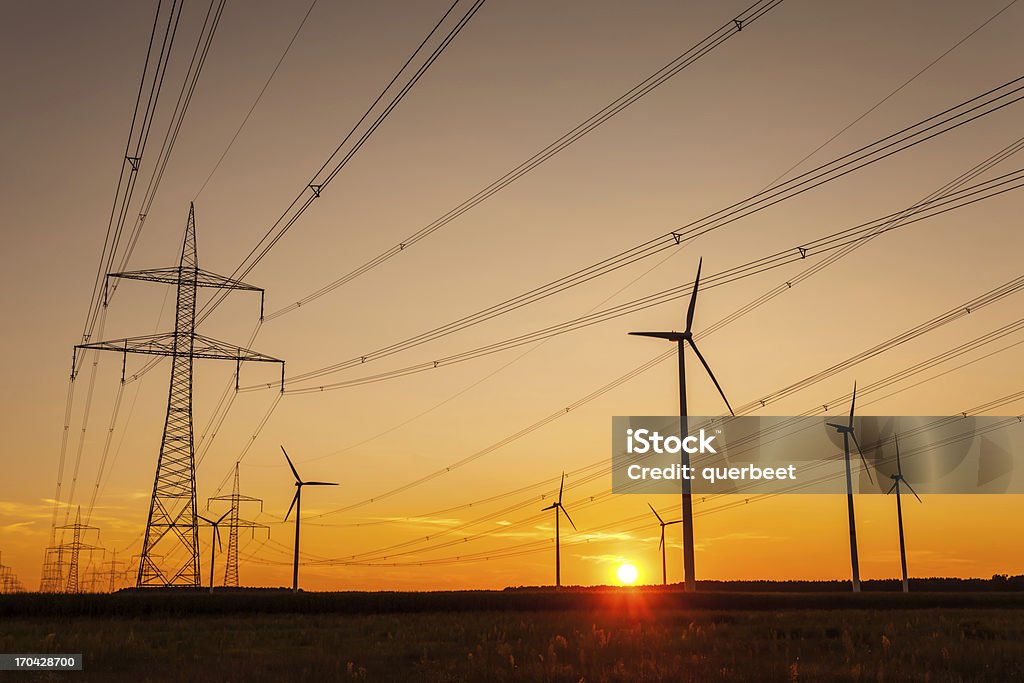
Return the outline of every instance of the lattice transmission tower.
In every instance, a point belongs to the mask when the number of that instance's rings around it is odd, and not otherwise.
[[[71,533],[71,540],[60,544],[58,557],[69,557],[69,565],[66,584],[63,592],[72,593],[81,593],[83,587],[80,566],[81,557],[83,553],[90,554],[103,548],[96,545],[91,545],[84,542],[84,537],[91,532],[96,532],[98,540],[99,531],[97,527],[82,523],[79,508],[74,523],[55,527],[61,531],[67,531]]]
[[[2,553],[0,553],[0,594],[19,593],[24,591],[24,586],[15,573],[12,568],[2,563]]]
[[[209,499],[207,503],[214,501],[230,501],[229,518],[229,539],[223,586],[239,587],[238,555],[239,551],[238,532],[240,528],[250,529],[254,537],[256,528],[267,529],[268,540],[270,533],[269,526],[240,518],[240,507],[242,502],[259,502],[261,513],[263,500],[240,494],[239,465],[236,461],[235,466],[233,487],[231,495],[216,496]]]
[[[63,548],[57,544],[46,548],[44,564],[40,584],[40,592],[45,593],[56,593],[62,591],[63,583]]]
[[[255,291],[261,293],[261,320],[262,316],[263,289],[201,269],[197,257],[194,206],[190,205],[179,265],[174,267],[115,273],[106,275],[104,301],[107,305],[107,284],[111,278],[138,280],[174,285],[177,290],[175,328],[173,332],[76,345],[75,351],[89,349],[115,351],[123,354],[122,383],[128,352],[172,358],[167,410],[137,577],[137,587],[200,587],[199,539],[196,501],[195,452],[193,422],[193,365],[196,358],[236,361],[236,379],[242,362],[281,363],[282,392],[284,384],[284,361],[196,333],[196,301],[199,288]]]

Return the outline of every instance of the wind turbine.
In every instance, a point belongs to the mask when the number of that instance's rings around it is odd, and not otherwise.
[[[683,520],[678,520],[667,522],[664,521],[650,503],[649,504],[650,508],[658,520],[661,528],[660,535],[659,549],[662,555],[663,581],[663,585],[667,585],[666,545],[665,542],[665,528],[671,525],[680,524]]]
[[[284,519],[286,522],[293,508],[296,510],[293,576],[293,591],[297,593],[298,589],[299,548],[300,530],[301,492],[303,486],[309,485],[318,486],[334,486],[338,485],[337,483],[314,481],[306,482],[301,479],[287,453],[283,446],[281,446],[282,450],[294,476],[295,480],[296,492],[288,511]]]
[[[684,332],[629,332],[633,335],[658,338],[677,343],[678,360],[680,419],[681,438],[685,438],[688,433],[685,364],[684,345],[689,344],[721,395],[731,415],[734,413],[720,385],[707,362],[694,342],[692,331],[692,326],[702,264],[702,257],[699,263],[686,318],[686,326]],[[683,477],[681,481],[682,497],[683,552],[685,590],[691,592],[696,590],[692,505],[692,486],[689,478]],[[689,472],[690,458],[685,449],[681,449],[680,456],[684,472]]]
[[[555,512],[556,557],[556,588],[560,588],[560,545],[559,522],[559,513],[564,514],[572,526],[575,531],[575,525],[568,513],[562,504],[562,499],[565,475],[563,471],[559,492],[558,500],[541,511],[554,510]]]
[[[856,533],[856,529],[850,455],[850,441],[851,437],[856,446],[869,480],[873,481],[865,458],[856,437],[853,424],[856,395],[856,381],[854,385],[848,424],[844,425],[829,422],[827,425],[834,428],[843,435],[845,460],[845,468],[847,491],[848,514],[850,535],[850,544],[852,568],[852,586],[853,592],[860,592],[860,580]]]
[[[218,525],[227,517],[230,511],[223,514],[220,518],[214,521],[200,515],[195,515],[200,519],[204,521],[213,528],[213,533],[211,539],[210,581],[210,591],[212,594],[214,587],[214,572],[215,552],[217,548],[222,548]],[[216,540],[216,546],[214,543]]]
[[[893,480],[893,484],[888,493],[896,493],[899,534],[901,563],[902,569],[902,588],[904,593],[909,592],[909,587],[906,558],[904,533],[901,500],[900,483],[905,484],[919,502],[922,502],[917,493],[902,475],[901,462],[898,441],[898,435],[894,435],[896,450],[897,473],[889,476]]]

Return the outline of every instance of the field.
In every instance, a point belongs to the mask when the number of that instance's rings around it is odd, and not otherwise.
[[[284,592],[244,592],[213,595],[119,594],[108,596],[4,596],[0,603],[0,652],[50,652],[83,653],[86,671],[75,673],[16,675],[17,680],[178,681],[410,680],[415,681],[894,681],[1005,681],[1024,680],[1024,596],[1019,593],[866,593],[859,595],[824,593],[704,593],[690,596],[674,591],[569,590],[437,593],[346,593],[292,595]]]

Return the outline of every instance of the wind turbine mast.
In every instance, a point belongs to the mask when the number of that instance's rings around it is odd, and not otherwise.
[[[554,510],[555,517],[556,563],[556,588],[561,588],[560,573],[560,538],[559,521],[560,513],[565,515],[575,531],[575,525],[562,503],[562,499],[565,475],[563,471],[560,485],[558,499],[549,506],[542,509],[541,511]]]
[[[699,263],[686,318],[686,326],[684,332],[629,332],[633,335],[664,339],[676,343],[678,351],[678,380],[680,415],[680,438],[685,438],[688,434],[688,412],[686,394],[685,355],[684,350],[688,344],[705,369],[725,403],[731,415],[735,415],[723,390],[693,339],[692,326],[699,285],[702,257]],[[682,499],[683,555],[685,590],[689,592],[696,591],[695,564],[692,502],[692,487],[690,479],[683,477],[681,481]],[[684,473],[690,470],[690,456],[684,449],[680,449],[680,457]]]
[[[843,435],[844,446],[845,469],[847,489],[847,500],[850,540],[850,546],[852,570],[852,592],[860,592],[861,586],[857,545],[855,516],[850,453],[850,443],[851,438],[856,446],[864,467],[865,472],[871,481],[871,475],[862,451],[856,437],[854,427],[854,415],[856,395],[856,381],[854,385],[848,424],[844,425],[833,423],[826,423]]]
[[[197,518],[205,522],[212,527],[213,531],[211,538],[210,576],[210,593],[213,593],[214,587],[214,575],[215,555],[218,548],[222,549],[222,546],[219,531],[219,524],[231,513],[228,511],[215,521],[207,518],[201,515],[197,515]]]
[[[337,486],[337,483],[314,481],[307,482],[302,480],[283,446],[281,446],[282,451],[294,476],[295,480],[296,493],[284,518],[286,522],[293,508],[296,510],[295,525],[295,536],[294,551],[293,574],[293,592],[298,592],[299,543],[300,534],[301,491],[303,486]]]
[[[901,462],[898,441],[898,435],[894,435],[896,451],[897,473],[889,476],[894,482],[888,493],[896,493],[898,521],[900,551],[902,574],[902,589],[904,593],[909,592],[909,587],[904,532],[902,511],[900,486],[901,482],[913,493],[918,502],[922,502],[919,496],[902,474]]]
[[[679,520],[665,522],[649,502],[649,507],[657,519],[660,525],[660,534],[659,549],[661,552],[663,575],[663,585],[667,585],[667,566],[666,555],[665,528],[672,525],[679,524],[683,521]]]

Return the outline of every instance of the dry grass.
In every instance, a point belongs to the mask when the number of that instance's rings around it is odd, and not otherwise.
[[[417,681],[673,681],[999,681],[1024,680],[1024,612],[997,608],[706,610],[655,607],[638,600],[557,611],[476,611],[376,614],[275,614],[126,617],[53,616],[6,619],[0,626],[0,652],[83,652],[86,673],[47,675],[25,680],[184,681],[412,680]]]

